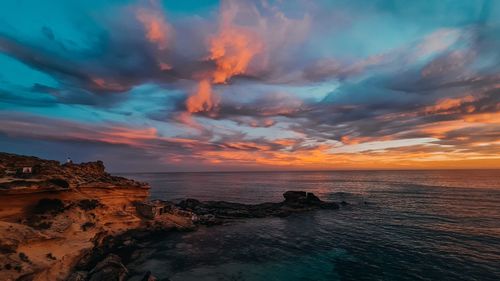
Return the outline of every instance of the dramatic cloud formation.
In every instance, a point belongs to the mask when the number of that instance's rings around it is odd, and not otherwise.
[[[492,0],[392,1],[320,1],[225,0],[169,1],[55,1],[49,7],[40,1],[5,1],[0,4],[0,143],[2,151],[64,159],[70,154],[76,161],[106,160],[114,171],[255,170],[276,169],[479,168],[500,168],[500,19],[500,3]]]

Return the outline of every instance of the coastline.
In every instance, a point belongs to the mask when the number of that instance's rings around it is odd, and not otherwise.
[[[220,201],[202,202],[195,199],[187,199],[177,203],[165,201],[148,201],[150,185],[124,178],[112,176],[105,172],[104,164],[100,161],[80,164],[61,164],[57,162],[31,157],[0,153],[0,174],[2,178],[0,185],[0,197],[4,203],[0,209],[0,275],[7,280],[72,280],[126,280],[128,270],[121,261],[135,246],[139,242],[156,235],[161,235],[173,231],[193,231],[200,225],[217,225],[236,219],[259,218],[273,216],[287,216],[296,212],[303,212],[321,209],[338,209],[339,205],[332,202],[323,202],[313,194],[299,191],[285,192],[283,202],[252,205]],[[37,167],[35,173],[10,175],[6,177],[6,172],[16,166]],[[157,280],[151,275],[143,280]]]

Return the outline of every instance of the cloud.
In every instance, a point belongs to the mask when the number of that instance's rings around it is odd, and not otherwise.
[[[7,24],[0,23],[0,51],[3,55],[0,70],[0,122],[3,141],[30,143],[36,139],[53,148],[57,142],[76,152],[73,143],[82,144],[89,150],[121,152],[168,167],[245,167],[256,168],[260,166],[313,168],[344,167],[366,167],[380,162],[381,167],[401,166],[405,159],[416,165],[450,161],[488,159],[489,163],[497,158],[500,106],[499,25],[487,11],[499,9],[493,1],[483,5],[473,2],[456,5],[451,1],[387,5],[385,0],[368,4],[362,1],[220,1],[209,8],[178,12],[174,4],[144,1],[135,4],[90,2],[76,11],[73,4],[43,12],[46,21],[25,21],[0,14]],[[13,68],[18,75],[11,75],[8,70]]]
[[[199,82],[198,87],[194,95],[191,95],[186,101],[186,107],[189,112],[193,113],[205,111],[210,111],[216,107],[218,102],[212,91],[212,86],[209,80],[206,79]]]
[[[156,7],[156,10],[143,8],[138,8],[136,12],[136,16],[138,20],[142,23],[146,32],[146,38],[151,42],[157,44],[158,48],[162,50],[166,49],[169,45],[169,37],[171,37],[172,29],[165,19],[164,14],[159,11],[160,7]]]

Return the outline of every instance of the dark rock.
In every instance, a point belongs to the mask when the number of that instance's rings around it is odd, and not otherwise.
[[[29,263],[30,261],[28,257],[25,253],[21,252],[19,254],[20,261],[21,259],[23,262],[27,262]]]
[[[123,265],[119,256],[111,254],[96,265],[96,267],[89,272],[90,276],[89,281],[124,281],[128,274],[127,268]]]
[[[183,209],[192,210],[193,210],[198,207],[202,205],[202,204],[199,200],[193,199],[184,199],[186,200],[182,200],[180,203],[176,204]]]
[[[312,204],[310,205],[316,204],[320,204],[321,200],[315,195],[313,193],[301,191],[288,191],[283,194],[283,195],[285,199],[285,204],[293,205]]]
[[[57,214],[63,212],[65,207],[63,202],[59,199],[53,199],[45,198],[40,200],[39,200],[37,204],[33,207],[33,213],[36,214],[46,214],[48,213],[53,214]]]
[[[158,279],[153,276],[151,272],[152,271],[148,271],[141,280],[142,281],[157,281]]]
[[[83,210],[88,211],[93,210],[102,205],[98,200],[94,199],[83,199],[78,202],[78,207],[79,207]]]
[[[58,178],[52,178],[54,179],[49,179],[48,182],[52,184],[62,188],[67,189],[71,186],[70,185],[66,180]]]
[[[49,254],[46,254],[47,259],[52,260],[57,260],[56,256],[55,258],[52,253],[47,253]]]
[[[198,224],[209,225],[220,224],[226,219],[255,218],[260,218],[273,216],[278,217],[284,217],[289,215],[294,212],[300,212],[318,209],[338,209],[339,205],[332,202],[324,202],[312,193],[308,193],[303,191],[288,191],[283,194],[285,201],[278,203],[265,203],[253,205],[244,204],[221,201],[213,201],[203,202],[193,199],[187,199],[180,202],[177,207],[183,210],[187,210],[196,214],[198,218],[194,221]]]
[[[288,191],[284,193],[283,196],[285,199],[285,203],[305,203],[307,198],[307,193],[304,191]]]
[[[215,225],[219,225],[223,223],[223,221],[222,220],[215,217],[215,215],[211,214],[207,214],[203,215],[198,215],[196,218],[195,222],[198,224],[210,226]]]
[[[78,271],[73,273],[72,273],[68,279],[66,280],[69,281],[86,281],[88,276],[88,273],[84,271]]]
[[[319,204],[321,201],[317,196],[310,192],[308,193],[307,194],[306,199],[307,203],[312,204]]]
[[[91,222],[87,222],[83,224],[82,223],[81,227],[83,231],[86,231],[94,227],[95,225],[95,223]]]

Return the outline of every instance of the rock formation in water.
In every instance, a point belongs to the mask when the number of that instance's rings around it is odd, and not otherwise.
[[[321,200],[312,193],[308,193],[303,191],[288,191],[283,194],[285,201],[278,203],[244,204],[221,201],[215,201],[201,202],[195,199],[186,199],[175,205],[181,209],[196,214],[195,222],[201,224],[209,225],[222,223],[225,220],[243,218],[260,218],[273,216],[282,217],[287,216],[293,213],[315,210],[316,209],[339,209],[339,204],[332,202],[326,202]]]
[[[237,219],[276,216],[286,216],[294,213],[322,209],[339,209],[339,204],[322,201],[313,194],[300,191],[289,191],[283,194],[285,201],[278,203],[267,203],[252,205],[218,201],[201,202],[195,199],[187,199],[175,204],[167,201],[147,201],[149,194],[149,184],[107,174],[101,161],[78,164],[61,164],[55,161],[4,153],[0,154],[0,280],[27,280],[50,281],[66,280],[75,281],[89,281],[126,280],[129,272],[121,260],[132,253],[144,239],[173,230],[194,230],[197,225],[214,225]],[[158,280],[149,272],[142,280]]]

